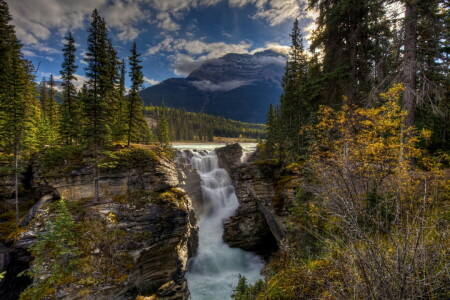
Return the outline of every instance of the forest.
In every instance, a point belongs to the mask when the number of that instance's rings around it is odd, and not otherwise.
[[[75,85],[77,43],[70,32],[65,36],[61,69],[62,92],[57,92],[53,75],[37,84],[35,67],[24,56],[21,42],[17,37],[6,0],[0,1],[0,177],[7,180],[0,191],[5,201],[13,199],[14,209],[2,208],[0,230],[1,241],[22,234],[20,224],[34,203],[21,201],[31,183],[24,179],[36,164],[51,178],[87,165],[93,176],[92,187],[95,191],[91,204],[77,207],[76,212],[99,226],[83,226],[83,234],[95,232],[111,258],[93,265],[89,260],[98,249],[79,237],[73,214],[63,200],[54,205],[55,220],[46,224],[46,234],[38,234],[36,244],[31,247],[34,259],[29,270],[21,275],[34,279],[20,299],[40,299],[57,294],[60,286],[70,283],[92,286],[111,283],[109,275],[117,282],[123,282],[128,274],[130,257],[118,257],[127,236],[123,231],[107,231],[119,222],[112,212],[103,221],[85,213],[86,206],[98,204],[101,172],[107,173],[116,168],[152,168],[159,157],[164,163],[173,159],[170,141],[210,141],[217,136],[260,139],[254,165],[273,175],[275,195],[267,206],[283,215],[287,233],[277,252],[266,261],[263,279],[251,284],[241,275],[231,297],[236,300],[272,299],[450,299],[450,173],[450,40],[450,2],[442,0],[308,0],[306,7],[317,12],[316,26],[308,46],[298,20],[294,22],[279,104],[268,108],[267,125],[249,124],[163,107],[144,107],[139,92],[144,82],[142,59],[135,42],[131,47],[127,64],[117,54],[105,21],[95,9],[92,13],[88,30],[85,73],[88,79],[78,91]],[[130,199],[114,198],[139,211],[149,198],[168,207],[187,207],[176,201],[186,196],[174,187],[160,194],[131,194]],[[90,266],[102,269],[102,276],[84,278]],[[83,276],[77,273],[79,260],[83,259]],[[127,75],[131,84],[128,90],[125,85]]]
[[[242,276],[234,290],[233,299],[446,299],[450,297],[449,280],[449,159],[450,67],[449,63],[450,5],[448,1],[393,1],[373,0],[359,1],[345,0],[339,1],[309,0],[309,8],[318,11],[317,27],[313,33],[310,47],[306,48],[299,22],[295,20],[290,37],[292,41],[283,81],[283,92],[279,105],[270,107],[267,119],[267,140],[259,144],[259,165],[276,169],[278,197],[274,198],[272,204],[276,209],[289,208],[289,234],[281,254],[270,262],[265,280],[252,285]],[[281,195],[289,190],[295,195],[292,200]]]
[[[144,108],[144,116],[153,119],[157,123],[164,111],[164,117],[168,120],[170,136],[172,141],[213,141],[215,137],[250,139],[260,140],[265,137],[265,124],[259,124],[246,123],[228,119],[222,117],[199,113],[188,112],[184,110],[165,107],[150,106]]]

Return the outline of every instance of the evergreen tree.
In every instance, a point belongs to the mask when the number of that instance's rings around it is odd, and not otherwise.
[[[305,85],[308,79],[308,62],[306,53],[304,49],[302,36],[298,24],[298,20],[295,20],[291,36],[292,43],[288,59],[286,65],[285,74],[282,80],[283,93],[280,99],[281,103],[281,117],[280,115],[282,129],[280,140],[284,142],[279,144],[281,152],[286,152],[285,154],[290,156],[290,154],[299,153],[304,147],[300,142],[299,132],[301,125],[305,123],[308,118],[308,111],[311,104],[307,101],[308,97],[305,93]]]
[[[62,101],[60,132],[61,138],[65,144],[70,145],[79,141],[80,137],[80,122],[81,106],[77,97],[77,91],[72,81],[76,81],[75,73],[78,68],[79,67],[75,64],[76,60],[75,52],[76,53],[75,41],[70,31],[65,38],[65,43],[63,49],[63,54],[64,60],[62,64],[60,73],[62,77],[63,84]]]
[[[110,140],[118,142],[123,141],[123,136],[125,124],[123,108],[123,97],[120,93],[120,78],[119,71],[121,64],[116,51],[112,43],[110,37],[107,42],[107,54],[108,58],[107,63],[107,70],[108,81],[106,82],[105,97],[108,104],[109,114],[108,112],[111,135]]]
[[[127,132],[126,128],[127,122],[127,106],[126,91],[125,82],[126,70],[125,59],[120,64],[120,68],[119,83],[117,91],[117,107],[116,116],[114,121],[113,140],[118,142],[125,140],[125,136]]]
[[[345,95],[350,103],[356,104],[361,102],[371,89],[376,66],[379,74],[385,75],[386,71],[380,71],[387,67],[382,65],[386,60],[383,49],[389,44],[383,38],[390,27],[385,16],[385,8],[388,1],[380,0],[341,0],[337,1],[321,0],[309,0],[310,7],[319,11],[319,16],[316,22],[317,28],[311,46],[312,50],[320,49],[323,56],[323,102],[334,106],[342,104],[342,96]]]
[[[414,125],[416,106],[416,87],[417,79],[416,81],[417,71],[417,24],[418,20],[417,9],[417,0],[404,0],[405,7],[404,36],[404,50],[403,73],[403,81],[405,86],[405,90],[403,94],[403,108],[408,114],[405,120],[405,126],[409,127]]]
[[[277,124],[278,120],[277,119],[276,110],[272,104],[270,104],[269,109],[267,116],[266,127],[266,136],[265,151],[265,155],[269,156],[269,157],[274,155],[276,147],[277,142],[279,142],[279,134],[277,131]]]
[[[170,145],[170,131],[169,124],[166,117],[165,112],[165,108],[164,104],[163,104],[160,111],[157,126],[157,134],[158,142],[162,144],[163,146],[167,146]]]
[[[57,205],[53,222],[47,219],[45,230],[37,234],[37,240],[30,248],[33,255],[34,259],[29,270],[24,272],[33,279],[33,283],[25,290],[21,297],[31,299],[41,299],[46,296],[49,296],[49,291],[53,291],[56,296],[59,286],[65,282],[70,281],[70,278],[77,269],[81,250],[77,247],[76,236],[77,238],[76,225],[70,213],[64,200],[60,200]]]
[[[450,139],[448,125],[450,122],[450,90],[450,49],[448,36],[450,35],[450,3],[440,0],[433,0],[425,1],[418,1],[417,8],[418,21],[417,26],[417,86],[416,91],[417,99],[416,120],[415,124],[418,129],[427,129],[432,131],[432,135],[428,142],[428,148],[433,151],[440,149],[450,149]]]
[[[48,92],[48,105],[46,113],[46,117],[48,118],[52,131],[56,135],[57,135],[57,131],[59,124],[59,111],[58,104],[56,101],[56,88],[55,90],[56,83],[55,83],[53,75],[50,75],[50,78],[48,84],[49,85]]]
[[[130,92],[127,99],[128,103],[127,113],[128,121],[128,125],[127,144],[129,148],[130,146],[131,140],[139,134],[139,130],[145,123],[142,112],[143,110],[143,102],[140,96],[139,91],[144,81],[143,79],[142,66],[140,65],[141,61],[139,58],[140,56],[137,51],[136,44],[137,43],[133,43],[131,50],[131,56],[129,57],[130,71],[131,87]]]
[[[113,116],[111,110],[112,89],[114,88],[111,78],[111,49],[108,39],[108,33],[104,19],[100,17],[96,8],[92,14],[92,20],[88,32],[88,50],[86,54],[86,60],[88,65],[85,69],[88,79],[86,93],[83,98],[84,128],[83,135],[84,141],[89,148],[93,150],[95,162],[94,187],[94,202],[98,201],[98,192],[99,170],[98,163],[99,150],[111,142],[111,119]]]
[[[38,107],[36,100],[34,81],[34,77],[32,74],[33,69],[30,63],[24,59],[20,49],[22,47],[15,34],[14,26],[10,24],[12,20],[9,11],[8,5],[4,0],[0,0],[0,107],[0,148],[7,154],[12,154],[13,158],[13,168],[15,186],[14,188],[16,212],[16,221],[19,222],[19,164],[21,159],[22,151],[28,150],[27,147],[33,146],[36,139],[36,124],[31,112]]]
[[[45,77],[43,77],[41,83],[40,82],[39,96],[42,112],[47,118],[48,120],[48,117],[50,106],[48,94],[47,82]]]
[[[86,55],[86,61],[88,65],[85,69],[88,78],[87,87],[88,94],[83,99],[83,110],[85,121],[85,125],[83,133],[84,140],[87,145],[96,152],[100,148],[106,145],[110,140],[110,104],[107,97],[111,87],[110,68],[108,49],[108,41],[106,25],[104,19],[99,16],[97,9],[92,12],[92,20],[88,32],[88,49]]]

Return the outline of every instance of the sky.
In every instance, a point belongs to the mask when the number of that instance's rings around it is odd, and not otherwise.
[[[253,53],[267,49],[286,52],[290,43],[289,35],[294,19],[298,17],[306,38],[313,28],[312,18],[314,14],[305,9],[304,0],[11,0],[7,0],[16,30],[16,34],[23,44],[23,53],[38,69],[36,75],[39,80],[52,74],[58,79],[62,58],[62,49],[65,35],[71,30],[77,43],[78,87],[85,79],[84,74],[85,63],[83,59],[86,49],[87,31],[92,11],[96,8],[107,23],[113,43],[121,58],[127,59],[133,40],[137,43],[138,50],[141,54],[146,86],[150,86],[172,77],[184,77],[209,59],[220,57],[228,53]]]

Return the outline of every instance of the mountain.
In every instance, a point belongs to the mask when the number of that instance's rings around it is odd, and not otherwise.
[[[196,112],[212,114],[239,121],[257,123],[264,123],[269,104],[276,104],[281,93],[281,79],[284,72],[285,56],[270,50],[251,54],[228,54],[220,58],[209,60],[200,67],[189,74],[188,78],[172,78],[141,91],[141,95],[146,105],[160,105],[164,102],[165,106]]]

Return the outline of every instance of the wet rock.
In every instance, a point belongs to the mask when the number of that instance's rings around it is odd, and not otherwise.
[[[233,173],[233,169],[240,165],[241,163],[241,159],[243,155],[243,149],[241,145],[237,143],[233,144],[231,144],[224,147],[219,148],[215,149],[219,162],[219,167],[225,169],[230,175]]]
[[[228,219],[223,221],[224,225],[224,230],[223,239],[231,246],[253,251],[265,255],[275,250],[282,245],[285,237],[285,231],[284,224],[286,216],[274,207],[273,200],[276,195],[275,185],[276,186],[275,175],[272,168],[265,168],[253,163],[244,163],[236,164],[237,156],[236,146],[231,147],[231,155],[225,154],[230,147],[228,146],[215,150],[224,155],[219,156],[219,160],[224,165],[232,165],[230,173],[239,203],[239,207],[234,215]],[[255,156],[250,156],[252,162]]]

